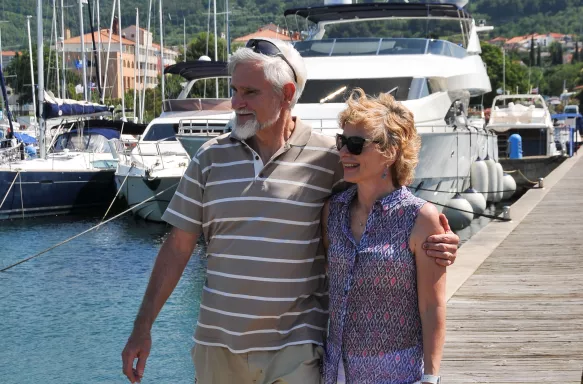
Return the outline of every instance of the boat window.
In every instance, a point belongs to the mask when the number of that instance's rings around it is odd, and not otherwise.
[[[407,100],[412,79],[411,77],[404,77],[402,78],[381,78],[359,79],[327,79],[323,80],[317,79],[308,80],[303,93],[299,100],[299,103],[317,103],[333,94],[344,87],[346,87],[343,92],[336,94],[335,97],[329,98],[327,102],[332,103],[338,103],[343,102],[347,99],[354,88],[361,87],[368,95],[377,95],[381,93],[387,92],[396,87],[399,88],[391,94],[398,100],[401,101]]]
[[[166,139],[165,141],[176,141],[175,135],[178,131],[178,124],[168,123],[157,123],[150,126],[143,138],[142,141],[158,141]]]
[[[60,135],[55,141],[54,150],[55,152],[59,152],[65,149],[72,151],[80,151],[98,153],[109,153],[110,149],[108,143],[108,138],[102,135],[94,133],[80,135],[76,134],[65,133]]]
[[[295,47],[303,57],[342,56],[369,55],[413,55],[430,54],[461,58],[466,57],[466,50],[457,44],[447,41],[435,39],[415,38],[372,38],[345,38],[314,40],[299,41],[294,44]]]

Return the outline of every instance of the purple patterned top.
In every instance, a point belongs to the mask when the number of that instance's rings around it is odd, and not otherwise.
[[[409,239],[419,211],[426,201],[416,197],[405,187],[396,190],[374,204],[359,245],[355,241],[350,226],[350,204],[356,196],[357,190],[355,186],[331,198],[328,224],[328,233],[330,244],[328,251],[328,264],[330,307],[330,321],[323,372],[325,384],[336,384],[339,362],[341,358],[346,372],[346,383],[371,384],[392,383],[412,383],[421,379],[423,371],[423,351],[421,321],[418,306],[415,258],[409,247]]]

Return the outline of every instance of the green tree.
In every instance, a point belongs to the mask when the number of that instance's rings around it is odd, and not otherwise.
[[[501,49],[497,46],[482,42],[481,46],[482,50],[482,60],[485,62],[493,91],[484,96],[484,105],[488,106],[492,104],[493,99],[496,95],[496,90],[503,88],[503,55]],[[514,91],[517,87],[523,92],[527,92],[529,86],[527,68],[513,60],[510,53],[506,58],[506,89]]]
[[[579,60],[579,53],[578,42],[576,42],[575,45],[574,51],[572,57],[571,63],[573,64],[578,62]]]
[[[542,66],[541,53],[541,47],[539,44],[537,47],[537,54],[536,65],[537,67],[541,67]]]
[[[563,64],[563,51],[562,44],[559,43],[555,41],[549,46],[549,51],[551,58],[551,65],[559,65]]]
[[[560,95],[563,91],[563,84],[565,83],[567,89],[571,89],[576,86],[582,69],[583,69],[583,63],[577,63],[573,64],[565,64],[552,67],[545,71],[546,86],[543,93],[550,95]]]
[[[535,52],[534,33],[531,37],[531,41],[529,55],[529,66],[531,67],[535,65]]]

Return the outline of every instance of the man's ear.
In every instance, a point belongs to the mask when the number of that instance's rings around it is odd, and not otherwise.
[[[288,103],[291,103],[296,92],[296,88],[295,84],[290,82],[290,83],[285,84],[283,87],[283,91],[284,101]]]

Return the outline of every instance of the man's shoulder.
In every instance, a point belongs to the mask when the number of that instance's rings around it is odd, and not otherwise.
[[[239,141],[235,140],[230,137],[230,132],[221,135],[208,140],[204,143],[202,145],[196,153],[195,156],[198,160],[205,156],[205,154],[209,154],[215,152],[215,150],[220,149],[227,150],[225,149],[238,147],[241,145]]]
[[[322,133],[321,131],[312,128],[312,134],[310,138],[310,143],[318,144],[323,146],[330,147],[334,147],[335,149],[335,141],[336,143],[335,137],[329,134]]]

